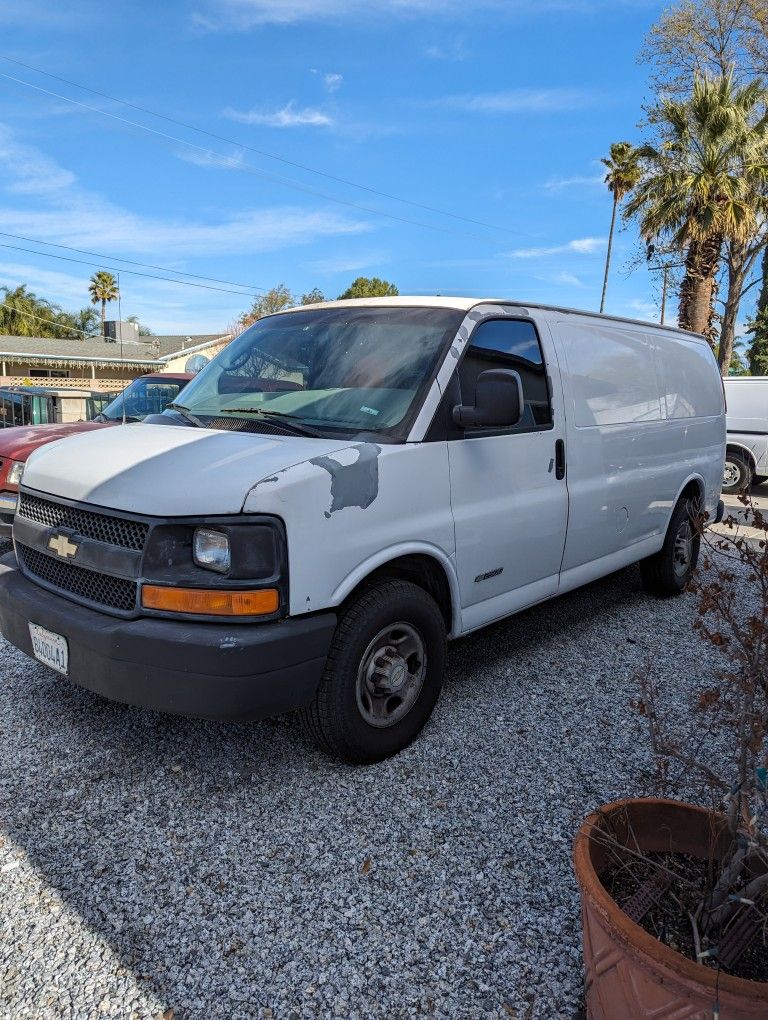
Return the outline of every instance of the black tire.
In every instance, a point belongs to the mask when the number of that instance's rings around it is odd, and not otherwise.
[[[732,450],[727,450],[725,460],[722,492],[733,494],[746,492],[750,489],[753,479],[753,470],[752,465],[747,457],[738,451]]]
[[[656,554],[640,562],[643,585],[646,590],[655,594],[668,597],[679,595],[689,583],[698,560],[700,545],[700,536],[691,515],[697,509],[685,498],[678,502],[673,512],[662,549]],[[681,544],[685,528],[689,536],[689,551],[683,564]]]
[[[308,736],[325,752],[353,764],[373,763],[394,755],[413,741],[428,720],[438,699],[443,680],[447,649],[446,630],[442,613],[433,598],[417,585],[400,579],[385,579],[373,584],[346,608],[337,625],[324,672],[314,701],[301,712],[302,724]],[[401,682],[405,697],[397,704],[399,692],[390,690],[391,684]],[[410,656],[406,654],[409,648],[416,649]],[[419,648],[423,649],[422,662],[419,658]],[[395,655],[399,647],[404,656]],[[397,713],[404,710],[405,714],[398,718]]]

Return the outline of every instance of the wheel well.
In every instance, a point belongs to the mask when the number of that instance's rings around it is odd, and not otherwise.
[[[750,465],[753,472],[756,470],[756,462],[753,453],[745,447],[729,443],[726,447],[726,457],[730,454],[735,454],[747,461]]]
[[[703,485],[697,479],[692,479],[685,486],[680,495],[679,499],[693,502],[697,504],[701,507],[704,500],[704,494]]]
[[[357,585],[344,600],[345,605],[356,599],[359,594],[373,583],[383,579],[396,578],[407,580],[419,586],[434,598],[442,613],[447,631],[451,631],[453,627],[451,591],[446,573],[438,561],[426,554],[409,554],[390,561],[376,569]]]

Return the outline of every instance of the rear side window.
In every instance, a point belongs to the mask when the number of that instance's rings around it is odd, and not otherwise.
[[[462,403],[474,404],[477,379],[481,372],[495,368],[511,369],[519,373],[522,383],[525,406],[522,418],[518,425],[506,431],[520,431],[550,427],[552,423],[552,412],[548,388],[546,369],[539,340],[533,323],[525,320],[500,319],[486,321],[480,324],[472,335],[471,341],[459,370],[459,379]]]

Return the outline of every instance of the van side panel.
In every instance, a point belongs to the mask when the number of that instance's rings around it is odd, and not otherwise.
[[[639,329],[576,317],[572,320],[559,319],[552,324],[564,358],[563,385],[566,395],[566,416],[568,420],[568,455],[569,527],[563,564],[564,571],[601,559],[638,542],[650,542],[652,551],[661,546],[673,488],[671,481],[660,487],[659,482],[670,454],[658,376],[650,340]]]
[[[665,333],[654,337],[654,344],[669,426],[669,443],[678,453],[677,461],[667,465],[667,472],[673,484],[682,485],[681,468],[686,476],[697,475],[703,481],[705,509],[713,516],[716,509],[722,483],[722,470],[725,453],[723,385],[713,353],[705,341],[685,336]]]
[[[727,426],[729,432],[740,433],[768,434],[768,378],[724,379],[727,402]]]
[[[569,531],[563,563],[563,572],[605,557],[605,564],[631,561],[631,556],[612,555],[635,546],[638,560],[660,549],[672,510],[682,488],[693,477],[703,484],[706,510],[714,515],[720,490],[724,452],[724,423],[722,389],[713,355],[705,342],[670,332],[596,320],[566,320],[561,317],[550,323],[563,354],[568,430]]]

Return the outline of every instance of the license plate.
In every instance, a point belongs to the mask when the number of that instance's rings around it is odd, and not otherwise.
[[[68,644],[66,639],[62,636],[52,632],[34,623],[30,623],[29,627],[34,655],[42,663],[65,675],[68,673]]]

